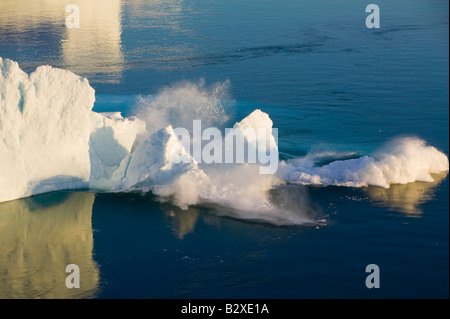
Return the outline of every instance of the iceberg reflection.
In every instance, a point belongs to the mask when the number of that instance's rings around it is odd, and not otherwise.
[[[57,192],[24,199],[0,203],[0,299],[19,298],[95,298],[99,282],[99,272],[98,267],[92,256],[93,248],[93,236],[91,218],[95,195],[91,193],[75,192]],[[78,265],[80,269],[80,289],[68,289],[65,284],[66,278],[69,274],[65,272],[66,266],[73,263]]]
[[[183,239],[185,235],[186,235],[194,231],[199,215],[198,209],[191,207],[184,211],[176,207],[172,210],[165,210],[165,214],[170,217],[172,226],[172,231],[178,239]],[[165,209],[162,207],[163,211]]]
[[[372,187],[364,188],[370,200],[375,202],[375,205],[388,208],[389,210],[402,212],[403,213],[410,217],[421,217],[422,213],[423,213],[420,205],[430,200],[434,195],[437,186],[441,183],[448,173],[448,171],[437,174],[433,174],[434,182],[418,182],[403,184],[392,184],[390,188]]]
[[[79,0],[75,2],[80,7],[80,28],[66,28],[66,37],[62,43],[62,53],[64,66],[73,72],[87,76],[89,79],[101,77],[103,82],[110,83],[119,83],[122,74],[124,59],[122,52],[121,41],[122,28],[121,21],[122,17],[121,8],[121,0]]]
[[[82,76],[88,77],[90,82],[119,83],[122,75],[124,60],[122,49],[122,0],[78,0],[72,3],[78,5],[80,12],[80,28],[67,28],[65,22],[70,13],[66,12],[66,7],[73,2],[54,0],[0,0],[0,44],[21,48],[20,56],[15,58],[20,61],[23,68],[28,71],[33,70],[38,65],[46,64],[67,69]],[[31,55],[25,59],[23,55]]]

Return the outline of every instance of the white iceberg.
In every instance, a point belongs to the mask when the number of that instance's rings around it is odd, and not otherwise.
[[[417,181],[433,181],[431,174],[449,170],[449,163],[446,155],[418,138],[406,138],[394,140],[376,156],[345,160],[335,160],[326,165],[319,165],[321,154],[310,154],[304,157],[278,163],[278,147],[276,141],[276,130],[269,115],[257,109],[233,127],[234,136],[225,136],[225,157],[230,151],[226,140],[239,139],[248,145],[247,161],[251,156],[250,149],[254,152],[254,160],[241,163],[208,166],[197,163],[181,143],[170,124],[158,129],[147,117],[145,122],[136,117],[123,118],[120,113],[97,113],[92,111],[96,94],[87,79],[78,76],[71,72],[42,65],[29,75],[22,71],[16,62],[0,58],[0,202],[57,190],[85,188],[107,191],[151,191],[160,196],[172,198],[175,204],[185,208],[200,201],[223,205],[245,212],[245,218],[272,220],[276,216],[276,223],[303,223],[304,218],[275,207],[268,195],[269,190],[286,182],[306,184],[336,185],[357,187],[371,185],[387,187],[394,183],[407,183]],[[186,96],[188,105],[194,105],[199,99]],[[189,88],[188,92],[204,95],[204,92]],[[216,104],[214,99],[205,109],[214,108]],[[178,93],[176,101],[182,102]],[[158,112],[166,109],[161,106]]]
[[[170,126],[161,130],[139,143],[146,135],[145,123],[135,117],[124,118],[118,113],[97,113],[92,111],[95,99],[95,94],[87,79],[77,76],[71,72],[47,66],[38,67],[35,72],[28,75],[21,70],[16,62],[0,58],[0,111],[0,202],[6,201],[52,191],[67,189],[89,188],[107,190],[127,190],[145,182],[159,184],[170,183],[176,176],[185,174],[190,170],[200,172],[194,163],[187,165],[171,165],[164,151],[178,141]]]

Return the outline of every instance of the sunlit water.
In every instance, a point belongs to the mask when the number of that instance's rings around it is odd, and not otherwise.
[[[417,135],[448,155],[448,3],[444,1],[378,1],[381,11],[381,29],[371,31],[365,27],[365,6],[351,1],[208,1],[80,0],[81,29],[66,29],[65,24],[67,2],[47,0],[0,0],[0,57],[14,59],[29,73],[41,64],[48,64],[70,70],[88,78],[96,93],[95,111],[121,111],[126,115],[134,114],[139,96],[153,95],[182,81],[210,84],[229,82],[227,105],[231,125],[258,107],[268,113],[278,129],[280,154],[284,159],[303,155],[310,151],[351,152],[357,155],[369,154],[385,142],[398,135]],[[435,182],[392,185],[390,189],[298,186],[288,185],[271,193],[272,199],[289,198],[283,202],[313,217],[316,222],[310,225],[282,227],[240,219],[231,209],[213,205],[197,205],[185,211],[150,194],[107,194],[84,192],[59,192],[0,204],[0,298],[117,298],[395,298],[448,297],[448,177],[445,173],[434,176]],[[65,266],[71,263],[79,264],[81,272],[81,289],[67,289],[65,285]],[[365,267],[372,263],[379,265],[381,272],[381,289],[367,289]]]

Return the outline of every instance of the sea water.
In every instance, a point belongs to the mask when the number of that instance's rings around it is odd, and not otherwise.
[[[201,104],[203,110],[222,105],[228,119],[219,125],[230,127],[257,108],[269,114],[278,133],[278,145],[281,161],[321,154],[321,165],[373,155],[386,143],[399,136],[417,137],[448,155],[448,2],[379,1],[381,20],[380,29],[367,29],[365,5],[347,1],[221,1],[79,1],[81,28],[67,29],[65,6],[47,1],[16,0],[0,2],[0,57],[16,60],[27,73],[42,65],[50,65],[72,71],[87,78],[96,92],[95,112],[121,112],[125,117],[166,105],[175,105],[178,120]],[[87,191],[63,191],[0,203],[0,297],[8,298],[303,298],[448,298],[448,175],[444,172],[433,176],[433,182],[393,184],[388,187],[352,187],[289,183],[270,190],[267,196],[274,202],[310,221],[301,225],[279,226],[273,219],[255,220],[236,208],[213,203],[195,204],[184,210],[175,203],[149,193],[114,193]],[[79,265],[82,285],[79,290],[66,288],[67,264]],[[380,269],[380,288],[366,288],[366,267],[375,263]],[[151,118],[160,118],[161,112],[151,112]],[[188,126],[189,115],[181,122]]]

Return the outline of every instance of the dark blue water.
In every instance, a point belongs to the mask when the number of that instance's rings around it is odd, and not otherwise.
[[[310,150],[348,151],[367,155],[398,134],[419,136],[448,155],[449,112],[448,1],[378,1],[381,13],[381,29],[366,29],[365,4],[352,1],[159,1],[113,1],[102,3],[101,18],[91,15],[85,19],[78,35],[64,27],[65,8],[31,6],[28,0],[0,2],[0,56],[16,60],[27,73],[43,63],[65,68],[87,77],[96,91],[95,112],[119,111],[132,116],[138,96],[156,95],[163,87],[172,87],[181,81],[204,82],[206,86],[229,80],[230,122],[238,121],[256,108],[267,112],[278,129],[279,148],[282,158],[305,155]],[[373,187],[365,188],[289,186],[283,192],[293,198],[307,194],[311,206],[324,223],[317,226],[281,227],[220,216],[225,208],[197,206],[184,211],[151,195],[126,194],[58,193],[0,204],[0,227],[11,230],[0,232],[3,258],[0,282],[15,284],[0,286],[0,297],[189,298],[449,298],[448,175],[440,174],[434,183],[395,184],[388,190]],[[80,263],[86,289],[78,295],[53,288],[61,280],[51,275],[41,280],[34,279],[38,270],[57,274],[69,262]],[[365,267],[373,262],[381,268],[381,289],[367,289]],[[50,229],[72,229],[73,233],[50,232],[44,237],[40,231],[44,224]],[[43,255],[42,259],[21,256],[23,251]],[[93,12],[96,5],[85,1],[79,5]],[[47,261],[50,257],[58,261],[52,267]]]

